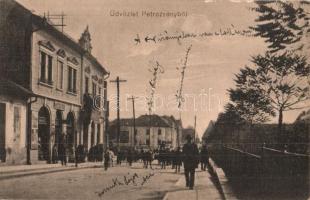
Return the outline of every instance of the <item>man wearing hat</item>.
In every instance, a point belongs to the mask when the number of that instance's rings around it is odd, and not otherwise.
[[[199,154],[199,153],[197,145],[194,143],[192,143],[192,139],[191,135],[187,135],[186,138],[187,142],[188,143],[184,144],[182,153],[183,153],[184,172],[185,174],[186,183],[186,187],[189,187],[189,189],[193,189],[194,185],[195,173],[195,168],[199,167],[198,166],[199,158],[198,160]]]

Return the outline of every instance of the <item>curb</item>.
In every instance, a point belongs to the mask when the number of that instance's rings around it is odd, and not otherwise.
[[[224,200],[225,199],[230,199],[228,200],[238,199],[234,194],[232,191],[231,187],[228,184],[228,180],[223,170],[218,166],[215,163],[210,157],[209,160],[210,173],[212,173],[212,177],[213,175],[216,179],[217,184],[218,183],[219,190]]]
[[[67,171],[71,171],[85,169],[92,168],[96,168],[101,167],[98,165],[93,165],[89,166],[82,166],[78,167],[72,166],[64,167],[59,169],[51,168],[45,168],[45,170],[42,168],[38,170],[44,170],[42,171],[35,170],[34,172],[26,173],[22,173],[26,171],[16,171],[16,174],[11,174],[15,172],[11,172],[10,171],[10,175],[4,175],[0,176],[0,180],[5,180],[17,178],[31,176],[36,175],[40,175],[52,173],[62,172]]]

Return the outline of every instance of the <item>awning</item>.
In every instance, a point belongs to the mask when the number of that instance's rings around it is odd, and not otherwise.
[[[27,89],[20,85],[12,81],[4,79],[1,79],[0,82],[0,95],[3,94],[17,97],[18,98],[24,99],[25,98],[36,96],[31,90]]]

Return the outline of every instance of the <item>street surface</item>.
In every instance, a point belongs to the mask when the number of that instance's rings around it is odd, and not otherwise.
[[[186,190],[185,186],[176,186],[177,181],[184,175],[182,174],[175,174],[173,170],[169,168],[164,170],[158,169],[160,167],[155,165],[154,170],[143,168],[141,163],[134,163],[132,167],[124,165],[110,168],[106,171],[102,168],[87,168],[70,171],[58,172],[41,175],[35,175],[31,176],[8,179],[0,181],[0,199],[120,199],[132,200],[143,199],[163,199],[166,192],[182,190]]]

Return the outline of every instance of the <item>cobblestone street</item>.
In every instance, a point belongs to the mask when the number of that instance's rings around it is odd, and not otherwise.
[[[99,193],[101,193],[101,199],[162,199],[166,192],[167,191],[177,189],[175,184],[181,176],[181,174],[175,174],[172,169],[166,170],[161,170],[157,169],[153,170],[149,169],[143,169],[141,163],[135,163],[131,168],[124,165],[110,168],[106,171],[99,167],[93,168],[77,169],[79,170],[52,173],[43,175],[35,175],[26,177],[14,178],[0,181],[0,198],[3,199],[82,199],[99,199]],[[113,185],[117,178],[117,185],[103,194],[103,190]],[[134,183],[129,180],[131,178],[137,173]],[[124,176],[126,176],[128,185],[127,186],[124,180]]]

